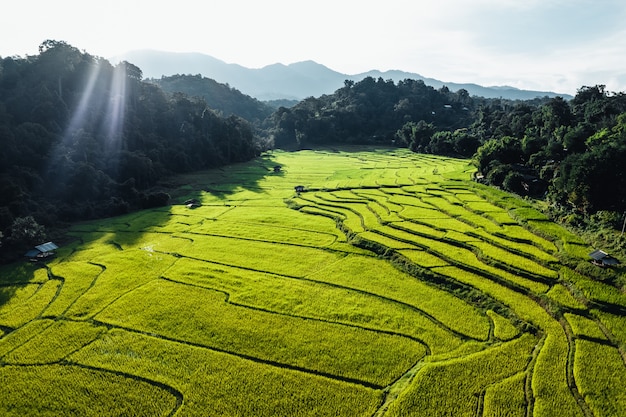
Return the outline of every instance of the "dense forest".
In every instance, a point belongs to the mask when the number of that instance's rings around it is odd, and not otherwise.
[[[616,227],[621,226],[622,213],[626,210],[626,114],[626,93],[608,93],[603,85],[581,87],[572,100],[567,101],[560,97],[518,101],[472,97],[464,90],[453,92],[444,87],[437,90],[418,80],[406,80],[397,84],[381,79],[367,78],[357,83],[346,81],[345,86],[331,95],[306,99],[291,108],[280,108],[271,118],[268,128],[276,146],[291,147],[308,147],[322,144],[361,143],[407,146],[417,152],[472,158],[478,169],[478,180],[524,196],[545,198],[555,218],[579,225],[590,219],[607,223]]]
[[[290,107],[275,108],[243,94],[233,88],[198,75],[180,75],[144,80],[141,69],[126,61],[115,65],[61,41],[44,41],[37,56],[0,58],[0,230],[5,244],[40,239],[40,225],[53,226],[65,221],[111,216],[139,208],[167,204],[169,196],[154,187],[162,177],[248,160],[270,147],[293,149],[346,144],[368,144],[409,147],[412,151],[471,158],[478,169],[476,179],[516,193],[546,199],[555,217],[577,225],[597,219],[619,228],[626,205],[626,116],[626,94],[607,92],[603,86],[582,87],[570,102],[558,97],[519,101],[473,97],[464,90],[435,89],[418,80],[391,81],[369,77],[357,82],[347,80],[334,94],[310,97]]]
[[[181,92],[191,97],[199,97],[205,100],[209,107],[219,112],[220,115],[227,116],[235,115],[257,124],[269,117],[274,111],[274,107],[242,93],[238,90],[227,85],[202,76],[198,75],[184,75],[164,76],[159,79],[152,79],[147,81],[154,83],[160,87],[166,92],[171,93]]]
[[[163,193],[148,191],[161,178],[167,175],[220,166],[234,162],[248,160],[259,154],[261,149],[248,122],[237,116],[221,117],[201,99],[191,98],[181,93],[167,94],[155,84],[143,81],[141,69],[125,61],[113,66],[106,60],[81,51],[63,42],[47,41],[41,44],[39,55],[24,58],[10,57],[0,59],[0,136],[2,151],[0,155],[0,229],[9,241],[19,235],[15,222],[29,217],[38,224],[52,226],[61,221],[94,218],[119,214],[138,208],[166,204],[169,197]]]

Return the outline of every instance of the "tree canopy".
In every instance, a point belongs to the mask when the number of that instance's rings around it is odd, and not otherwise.
[[[48,40],[41,44],[39,54],[34,56],[0,58],[0,138],[2,150],[0,157],[0,230],[7,231],[16,218],[30,216],[46,226],[61,220],[77,220],[117,214],[136,208],[165,203],[164,195],[147,191],[166,175],[214,167],[250,159],[259,153],[260,147],[251,124],[237,116],[222,117],[201,98],[192,98],[181,93],[168,94],[156,84],[142,80],[142,70],[127,61],[113,65],[106,60],[81,51],[65,42]]]
[[[368,77],[358,82],[348,81],[333,94],[307,98],[291,107],[272,108],[225,85],[198,75],[179,75],[144,81],[141,69],[126,61],[113,65],[61,41],[47,40],[41,44],[38,56],[0,58],[0,230],[9,241],[16,219],[28,218],[46,227],[59,221],[85,219],[119,214],[137,208],[166,204],[169,196],[152,188],[165,176],[214,167],[251,159],[270,146],[289,149],[346,144],[367,144],[408,147],[413,151],[471,158],[485,182],[520,194],[546,197],[555,211],[582,217],[607,212],[616,220],[626,209],[626,167],[622,162],[626,154],[626,94],[607,92],[603,85],[581,88],[571,102],[559,97],[519,101],[471,97],[465,89],[453,92],[446,87],[436,89],[419,80],[392,81]]]

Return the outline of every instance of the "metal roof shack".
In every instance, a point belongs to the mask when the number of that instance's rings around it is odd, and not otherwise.
[[[28,251],[25,255],[27,257],[31,260],[35,261],[47,258],[52,256],[56,253],[54,251],[59,247],[52,242],[48,242],[43,244],[36,246],[32,249]]]
[[[589,254],[592,260],[591,262],[595,265],[602,267],[608,267],[618,265],[619,261],[605,252],[601,250],[595,250]]]

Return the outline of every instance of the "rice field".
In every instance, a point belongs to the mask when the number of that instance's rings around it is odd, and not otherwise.
[[[98,416],[109,415],[158,416],[448,416],[621,416],[626,410],[626,394],[621,383],[626,375],[626,298],[622,289],[586,276],[577,267],[592,249],[575,235],[553,223],[526,201],[470,181],[473,170],[468,161],[390,149],[348,149],[268,153],[252,161],[170,180],[171,206],[73,225],[55,258],[43,263],[20,262],[0,269],[0,416]],[[182,204],[191,197],[201,204],[193,209]]]

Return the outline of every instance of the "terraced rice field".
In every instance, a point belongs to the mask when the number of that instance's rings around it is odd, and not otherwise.
[[[44,264],[19,263],[0,268],[0,415],[102,416],[107,415],[164,416],[613,416],[626,414],[626,298],[621,290],[577,273],[576,266],[592,249],[574,235],[548,221],[527,202],[469,181],[473,170],[466,161],[387,149],[336,151],[275,152],[245,164],[183,177],[172,184],[174,205],[75,226],[55,258]],[[195,197],[202,205],[192,210],[181,203]],[[294,186],[303,185],[306,191],[296,194]]]

